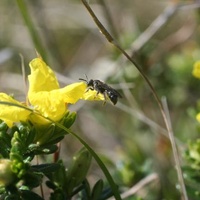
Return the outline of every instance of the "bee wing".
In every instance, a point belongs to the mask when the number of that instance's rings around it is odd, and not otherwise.
[[[106,84],[107,88],[107,92],[108,90],[111,91],[113,93],[117,96],[121,98],[122,98],[122,96],[118,91],[107,85]]]
[[[108,92],[106,93],[111,93],[116,96],[122,98],[121,94],[114,89],[110,86],[103,82],[99,80],[94,80],[94,89],[103,94],[103,93]]]
[[[122,96],[119,92],[115,90],[115,92],[118,96],[118,97],[122,98]]]

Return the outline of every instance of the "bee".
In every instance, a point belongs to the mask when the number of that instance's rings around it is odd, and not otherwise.
[[[99,80],[95,80],[91,79],[88,81],[87,75],[86,78],[87,80],[80,78],[78,79],[84,81],[87,83],[87,89],[86,93],[89,90],[93,90],[97,91],[97,96],[100,92],[100,94],[103,94],[104,98],[104,104],[106,103],[107,97],[109,98],[111,102],[115,105],[117,103],[118,99],[118,98],[122,98],[121,94],[114,89],[110,86],[103,82]]]

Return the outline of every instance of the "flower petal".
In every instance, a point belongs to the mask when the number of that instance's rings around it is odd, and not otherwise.
[[[195,62],[194,67],[192,73],[194,77],[199,78],[200,78],[200,61],[196,61],[198,62]]]
[[[56,77],[54,73],[46,64],[41,58],[34,58],[29,64],[29,65],[31,69],[31,73],[28,77],[29,81],[29,93],[33,92],[48,91],[54,90],[59,88],[59,84]]]
[[[75,83],[68,85],[65,87],[60,89],[60,92],[63,98],[64,102],[73,104],[77,102],[80,98],[81,100],[86,90],[87,86],[84,82],[78,82],[76,83]]]
[[[30,115],[31,111],[29,111],[20,107],[7,105],[3,104],[0,104],[0,119],[1,119],[6,122],[6,124],[10,127],[12,126],[14,122],[25,121],[27,120],[29,115]],[[23,104],[17,101],[10,96],[4,93],[0,93],[0,102],[2,101],[11,103],[16,104],[22,106],[23,106]]]
[[[85,85],[85,90],[81,98],[81,99],[86,100],[92,100],[90,101],[98,100],[105,100],[104,95],[100,93],[98,95],[96,90],[89,90],[91,89],[87,90],[87,84],[83,82],[80,82]]]
[[[200,114],[199,112],[196,116],[197,121],[200,122]]]
[[[64,115],[67,109],[66,103],[64,101],[62,95],[61,95],[59,90],[53,90],[49,92],[45,91],[33,93],[35,92],[33,92],[29,94],[29,99],[30,103],[35,107],[33,108],[45,117],[47,117],[55,121],[57,121],[61,119]]]
[[[33,92],[29,93],[29,99],[30,103],[34,106],[34,109],[44,116],[56,121],[60,120],[64,115],[67,109],[67,103],[76,103],[83,95],[87,86],[83,83],[75,83],[70,85],[69,85],[61,89],[54,90],[47,92],[49,91]]]
[[[98,91],[93,90],[89,90],[85,92],[82,98],[82,99],[87,100],[93,101],[96,100],[105,100],[104,95],[99,93],[98,95],[97,92]]]
[[[74,83],[67,86],[61,89],[60,88],[61,93],[63,96],[65,102],[68,103],[74,104],[75,103],[80,99],[87,100],[92,100],[90,101],[99,100],[104,100],[104,96],[102,94],[98,94],[97,96],[97,91],[93,90],[94,91],[90,90],[87,91],[87,84],[84,82],[77,82],[79,83]]]

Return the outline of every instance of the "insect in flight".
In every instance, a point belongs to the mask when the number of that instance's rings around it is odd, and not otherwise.
[[[84,81],[87,83],[87,89],[86,93],[89,90],[93,90],[97,91],[97,96],[100,92],[100,94],[103,94],[104,98],[104,105],[106,102],[107,97],[109,98],[111,102],[115,105],[117,103],[118,99],[118,98],[122,98],[121,94],[116,91],[116,90],[109,86],[105,83],[99,80],[95,80],[91,79],[88,81],[87,75],[86,78],[87,80],[80,78],[78,79]]]

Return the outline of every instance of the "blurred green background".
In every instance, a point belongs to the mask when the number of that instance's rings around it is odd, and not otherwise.
[[[73,127],[74,131],[80,135],[100,154],[113,175],[115,181],[122,187],[123,192],[152,173],[158,175],[146,185],[139,189],[135,195],[126,199],[180,199],[177,176],[171,147],[163,121],[158,107],[149,88],[133,65],[117,50],[109,43],[100,32],[80,0],[36,0],[32,1],[26,0],[27,11],[33,23],[34,28],[39,38],[39,44],[44,48],[45,61],[56,71],[61,87],[76,81],[80,78],[85,78],[85,74],[91,79],[99,79],[104,81],[120,92],[123,97],[116,106],[108,103],[103,107],[101,102],[81,102],[68,108],[72,111],[77,111],[77,119]],[[129,54],[133,56],[152,83],[159,96],[167,98],[172,125],[183,166],[185,162],[182,156],[187,147],[187,143],[199,137],[198,124],[195,118],[199,96],[200,81],[191,76],[194,62],[200,58],[200,50],[199,46],[200,36],[200,13],[198,1],[158,0],[90,0],[90,4],[97,16],[111,34]],[[29,73],[28,63],[36,56],[36,46],[16,1],[0,0],[0,86],[1,92],[12,93],[17,100],[25,101],[26,89],[22,74],[20,53],[23,57],[27,76]],[[67,163],[71,156],[81,145],[72,136],[67,136],[62,143],[61,158]],[[95,182],[102,174],[95,161],[88,178],[91,183]]]

